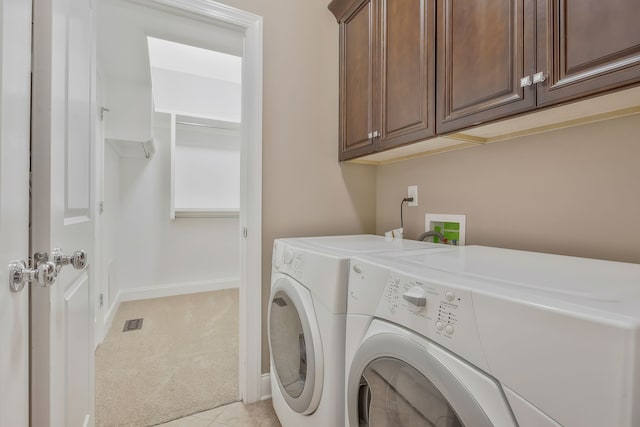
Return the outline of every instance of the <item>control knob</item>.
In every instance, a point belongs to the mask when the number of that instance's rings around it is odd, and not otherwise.
[[[291,264],[293,260],[294,256],[294,254],[292,250],[287,248],[287,249],[284,250],[284,263],[287,264]]]
[[[422,287],[418,286],[414,286],[401,296],[402,298],[408,302],[410,310],[417,313],[426,307],[427,300],[426,295],[426,291]]]

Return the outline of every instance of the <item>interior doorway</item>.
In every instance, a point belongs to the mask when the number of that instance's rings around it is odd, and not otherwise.
[[[96,346],[103,340],[121,302],[236,288],[239,292],[239,398],[248,403],[263,397],[260,361],[261,120],[261,18],[214,3],[195,0],[190,2],[105,0],[97,8],[98,33],[97,78],[98,117],[103,126],[97,126],[99,179],[97,191],[99,202],[96,255],[99,279],[96,295]],[[207,69],[207,60],[201,60],[199,69],[188,69],[188,55],[170,54],[149,62],[149,53],[167,46],[189,51],[215,52],[220,56],[238,59],[240,75],[226,80],[215,73],[225,66],[219,64]],[[220,100],[207,95],[207,87],[216,84],[236,96],[218,96]],[[168,83],[163,94],[154,92],[163,82]],[[190,92],[195,102],[182,104]],[[231,111],[235,117],[224,116]]]

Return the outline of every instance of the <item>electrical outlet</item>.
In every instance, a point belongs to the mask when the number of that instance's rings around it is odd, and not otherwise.
[[[414,186],[408,186],[408,198],[413,198],[413,201],[409,202],[408,202],[407,206],[413,207],[417,207],[418,205],[418,189],[417,185],[412,185]]]

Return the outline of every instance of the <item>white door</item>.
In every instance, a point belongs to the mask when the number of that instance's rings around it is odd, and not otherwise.
[[[95,123],[95,30],[92,0],[34,0],[32,115],[32,215],[31,251],[51,253],[54,248],[60,248],[68,256],[81,249],[88,252],[88,266],[78,270],[69,265],[62,267],[55,283],[49,287],[32,286],[31,324],[32,334],[31,407],[32,425],[53,427],[93,425],[94,389],[93,317],[94,309],[94,229],[95,201],[93,196]]]
[[[8,265],[12,260],[26,260],[28,256],[29,192],[30,75],[31,43],[31,2],[22,0],[1,0],[0,5],[0,278],[0,365],[0,424],[19,427],[29,425],[29,289],[27,285],[19,292],[10,291]]]

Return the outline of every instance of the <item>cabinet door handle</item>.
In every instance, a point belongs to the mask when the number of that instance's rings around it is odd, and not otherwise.
[[[527,87],[532,85],[533,83],[531,76],[527,75],[527,76],[521,78],[520,81],[520,87]]]
[[[539,72],[533,75],[533,83],[535,84],[544,82],[546,79],[546,78],[543,72]]]
[[[379,136],[380,136],[380,135],[378,131],[374,131],[373,133],[373,137],[376,138]]]

